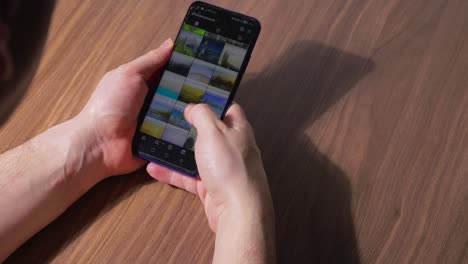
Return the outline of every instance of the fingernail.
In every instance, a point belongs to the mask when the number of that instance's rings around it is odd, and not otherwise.
[[[161,47],[166,48],[172,47],[172,41],[169,37],[169,39],[165,40],[161,46]]]

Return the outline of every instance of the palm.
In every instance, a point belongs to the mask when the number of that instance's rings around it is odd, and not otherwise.
[[[129,118],[115,118],[109,117],[107,122],[101,122],[97,127],[101,138],[106,138],[106,139],[102,146],[103,154],[105,158],[104,163],[106,167],[110,170],[112,175],[119,174],[123,174],[131,172],[142,166],[145,162],[142,160],[137,158],[132,155],[132,139],[136,128],[135,125],[136,121],[129,121]],[[107,126],[106,123],[113,123],[113,126]]]
[[[119,73],[119,69],[111,72],[102,79],[92,96],[90,101],[87,105],[82,113],[93,123],[92,125],[95,129],[96,136],[101,145],[104,164],[111,175],[128,173],[135,170],[144,164],[144,161],[133,156],[131,151],[132,141],[136,128],[139,111],[147,92],[147,88],[146,83],[142,77],[138,76],[132,76]]]
[[[139,113],[147,93],[147,82],[151,80],[155,73],[159,72],[167,62],[170,56],[173,45],[172,40],[168,39],[157,49],[151,51],[142,56],[107,73],[100,82],[84,109],[79,115],[82,117],[83,122],[90,124],[89,128],[94,135],[97,146],[97,154],[101,156],[103,165],[107,170],[104,177],[112,175],[130,173],[146,162],[133,156],[131,149],[133,136],[135,131]]]

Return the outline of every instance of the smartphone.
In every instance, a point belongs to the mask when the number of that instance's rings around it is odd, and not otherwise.
[[[260,23],[257,19],[231,11],[206,3],[197,1],[190,6],[182,24],[174,44],[174,48],[169,61],[165,67],[159,80],[151,88],[142,110],[136,134],[133,143],[133,149],[134,155],[178,171],[185,175],[196,178],[198,174],[194,153],[194,148],[197,132],[184,118],[184,110],[188,103],[203,103],[209,105],[222,120],[233,99],[242,77],[245,71],[261,29]]]

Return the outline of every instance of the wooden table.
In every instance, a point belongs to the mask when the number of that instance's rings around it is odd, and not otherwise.
[[[280,263],[468,263],[468,1],[419,0],[415,1],[362,0],[348,1],[310,0],[225,1],[212,2],[259,18],[263,25],[262,34],[237,97],[255,128],[274,198],[277,220],[278,257]],[[62,263],[211,263],[215,237],[208,228],[201,203],[191,194],[151,180],[143,170],[130,175],[112,178],[97,185],[60,217],[30,240],[8,259],[10,263],[50,262]],[[167,37],[174,37],[190,1],[125,0],[63,1],[57,3],[41,63],[27,95],[8,123],[0,131],[0,152],[12,148],[48,128],[71,117],[80,110],[105,72],[157,46]]]

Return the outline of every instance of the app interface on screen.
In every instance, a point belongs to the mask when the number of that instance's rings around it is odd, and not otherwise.
[[[193,150],[196,135],[196,131],[184,118],[184,109],[188,103],[204,103],[209,105],[220,118],[234,85],[247,52],[248,45],[204,30],[190,25],[184,24],[176,41],[173,53],[167,67],[162,76],[140,130],[141,132],[188,149]]]

